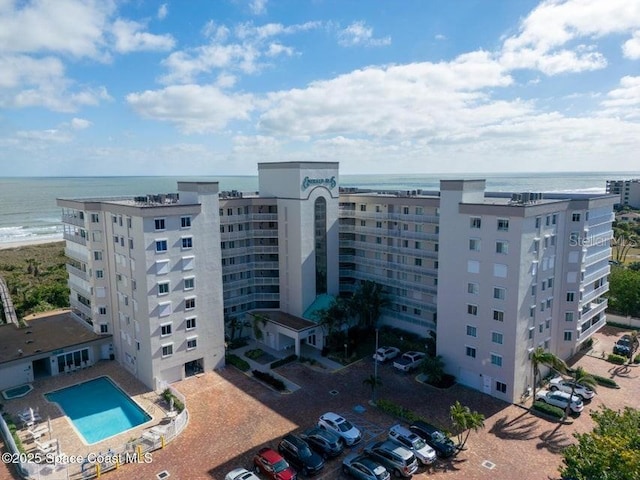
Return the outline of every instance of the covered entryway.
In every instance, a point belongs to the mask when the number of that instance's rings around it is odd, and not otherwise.
[[[279,310],[255,310],[248,313],[250,320],[255,323],[262,335],[261,338],[256,338],[256,342],[263,344],[278,351],[291,350],[298,356],[300,356],[300,348],[301,342],[305,342],[310,335],[317,345],[322,345],[322,332],[316,323],[306,319],[283,312]]]

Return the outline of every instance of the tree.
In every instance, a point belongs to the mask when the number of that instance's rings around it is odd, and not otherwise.
[[[424,359],[421,365],[421,370],[428,378],[428,382],[432,384],[437,384],[441,382],[444,375],[444,369],[445,365],[441,355],[433,356],[427,355]]]
[[[615,260],[621,263],[624,263],[631,248],[637,245],[639,240],[638,235],[632,230],[627,222],[620,222],[613,228],[614,232],[614,237],[612,241],[612,246]]]
[[[257,341],[261,341],[264,337],[264,334],[261,327],[265,327],[267,324],[269,319],[268,315],[264,314],[251,313],[252,319],[252,325],[253,329],[254,337]]]
[[[613,267],[609,277],[609,291],[608,296],[610,309],[622,315],[640,316],[640,271],[636,271],[621,267]]]
[[[579,366],[574,370],[569,373],[572,379],[571,383],[572,387],[570,394],[572,398],[575,393],[576,384],[580,384],[589,388],[593,390],[597,390],[597,383],[596,379],[583,368]],[[570,411],[570,402],[568,402],[565,411],[565,416],[569,417]]]
[[[603,407],[599,410],[592,412],[591,416],[596,425],[590,433],[574,433],[577,443],[569,446],[563,450],[563,466],[559,469],[563,478],[573,478],[577,480],[605,479],[610,480],[634,480],[640,478],[640,420],[640,411],[628,407],[622,412]]]
[[[236,336],[236,331],[241,327],[241,323],[239,319],[238,318],[234,316],[229,316],[231,317],[227,317],[225,323],[228,328],[230,331],[229,336],[230,340],[234,340]]]
[[[383,385],[381,380],[380,377],[372,374],[363,381],[363,384],[368,386],[371,388],[372,398],[372,403],[375,403],[376,397],[376,390],[381,387]]]
[[[329,338],[335,333],[343,329],[349,322],[350,314],[350,303],[341,298],[333,299],[327,308],[319,309],[314,313],[314,316],[321,327],[326,337]]]
[[[458,450],[463,450],[465,446],[471,431],[477,432],[479,429],[484,428],[484,422],[485,418],[483,414],[475,411],[471,411],[469,407],[461,405],[459,401],[456,401],[455,404],[450,407],[450,417],[453,424],[458,431]]]
[[[565,362],[552,353],[545,350],[541,347],[537,347],[531,355],[531,361],[533,377],[533,397],[535,400],[536,388],[540,374],[540,366],[545,365],[560,373],[566,372],[567,368]]]
[[[359,284],[351,300],[352,311],[358,315],[360,326],[370,328],[376,326],[379,318],[382,312],[382,309],[389,305],[389,300],[381,285],[373,281],[367,280]]]

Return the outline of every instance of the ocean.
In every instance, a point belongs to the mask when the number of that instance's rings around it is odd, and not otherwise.
[[[140,195],[176,192],[178,180],[219,181],[220,190],[256,191],[258,187],[258,176],[231,176],[169,177],[152,176],[148,177],[26,177],[0,178],[0,243],[7,243],[46,239],[62,239],[61,210],[56,204],[56,198],[103,197],[129,195]],[[542,173],[464,174],[414,174],[378,175],[341,175],[339,185],[372,189],[395,190],[438,190],[440,179],[475,178],[486,178],[488,191],[543,192],[604,193],[607,179],[640,178],[640,172],[605,172],[557,173]]]

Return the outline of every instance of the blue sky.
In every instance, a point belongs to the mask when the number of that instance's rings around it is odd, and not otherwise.
[[[179,1],[115,0],[0,0],[0,176],[131,175],[256,175],[258,161],[340,161],[341,173],[446,173],[640,170],[640,2],[633,0],[582,0],[552,1],[458,0],[442,2],[419,0],[183,0]]]

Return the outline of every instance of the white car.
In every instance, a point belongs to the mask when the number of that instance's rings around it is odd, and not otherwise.
[[[583,399],[591,399],[596,393],[590,388],[584,385],[577,383],[570,379],[568,380],[558,376],[550,380],[550,390],[555,391],[559,390],[560,391],[571,394],[573,388],[573,393],[573,394]],[[573,387],[575,383],[575,390]]]
[[[236,468],[230,472],[225,476],[225,480],[261,480],[255,474],[249,471],[244,468]]]
[[[352,424],[347,420],[333,412],[328,412],[320,416],[318,423],[318,426],[325,429],[333,432],[339,436],[347,446],[351,446],[357,443],[362,439],[361,432]]]
[[[568,404],[570,403],[570,409],[575,413],[579,413],[585,408],[581,398],[576,395],[572,396],[568,393],[560,391],[550,391],[542,389],[536,393],[536,399],[565,410]]]
[[[399,355],[400,351],[399,349],[395,347],[384,346],[377,349],[376,353],[373,354],[373,359],[381,363],[395,358]]]

